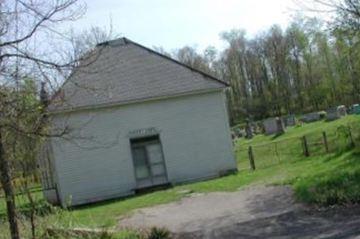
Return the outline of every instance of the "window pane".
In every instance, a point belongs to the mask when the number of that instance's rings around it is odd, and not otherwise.
[[[159,163],[163,162],[162,150],[161,149],[160,144],[150,144],[146,146],[147,151],[150,163],[151,164]]]
[[[146,155],[145,148],[141,147],[137,148],[133,148],[133,154],[135,167],[136,177],[139,178],[146,178],[150,176],[150,174],[146,161]]]
[[[165,175],[165,171],[164,166],[163,164],[158,164],[156,165],[152,165],[151,167],[153,175],[154,176]]]

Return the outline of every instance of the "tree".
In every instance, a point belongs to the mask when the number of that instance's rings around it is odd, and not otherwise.
[[[55,52],[55,45],[62,46],[61,42],[67,39],[64,34],[56,30],[61,22],[77,20],[84,12],[86,7],[75,0],[31,1],[21,0],[13,0],[11,1],[1,1],[0,6],[0,17],[1,21],[0,30],[0,75],[2,84],[0,91],[0,109],[2,113],[0,119],[0,162],[1,184],[5,194],[8,220],[12,239],[19,239],[20,237],[16,213],[16,208],[14,196],[14,188],[12,182],[12,163],[8,143],[9,139],[13,138],[17,143],[19,139],[16,135],[25,135],[50,136],[43,124],[46,110],[42,108],[46,105],[38,105],[38,107],[28,107],[29,105],[24,103],[26,96],[20,88],[30,76],[39,81],[45,81],[52,85],[68,75],[75,63],[75,59],[64,56],[61,51]],[[30,127],[22,122],[22,117],[29,117],[30,115],[34,116]],[[57,35],[53,42],[49,41],[48,35]],[[48,41],[37,41],[37,39],[43,39],[47,37]]]
[[[107,30],[105,27],[93,26],[88,29],[85,29],[77,33],[73,28],[69,33],[71,46],[67,48],[73,51],[68,53],[68,55],[72,55],[75,62],[94,48],[98,44],[118,37],[117,33],[114,33],[111,21]]]
[[[210,64],[212,64],[208,61],[211,60],[213,56],[210,55],[214,52],[212,52],[208,49],[210,51],[206,52],[207,56],[199,54],[197,52],[195,48],[188,46],[186,46],[174,52],[173,57],[174,55],[174,58],[187,65],[194,68],[198,69],[207,73],[211,73]]]
[[[200,53],[195,49],[186,47],[178,51],[178,59],[198,69],[205,69],[230,84],[230,89],[226,91],[231,125],[246,121],[247,117],[259,120],[271,116],[278,116],[286,114],[302,113],[325,109],[336,105],[357,103],[360,99],[359,89],[360,85],[360,46],[358,34],[351,34],[342,28],[329,29],[323,22],[315,18],[307,18],[297,15],[285,30],[276,25],[252,38],[248,38],[243,30],[233,30],[221,33],[221,37],[228,45],[223,51],[217,52],[215,57],[210,54],[214,49],[209,52]]]
[[[229,47],[224,51],[222,55],[222,59],[225,63],[224,76],[223,76],[230,84],[231,88],[228,94],[230,109],[230,118],[232,122],[239,121],[240,118],[244,119],[247,118],[250,113],[249,110],[249,106],[248,81],[246,71],[246,48],[247,42],[245,36],[246,35],[245,31],[233,29],[232,31],[226,32],[221,33],[221,38],[228,43]]]
[[[336,14],[334,23],[335,27],[339,27],[354,32],[359,32],[360,30],[360,2],[357,0],[318,0],[314,1],[316,2],[323,6],[329,11],[334,11]]]
[[[331,16],[331,20],[328,25],[333,29],[346,29],[350,33],[357,34],[360,29],[360,2],[357,0],[319,0],[309,1],[311,0],[304,1],[296,0],[297,4],[299,5],[302,10],[307,11],[318,13],[324,13]]]
[[[40,134],[46,131],[40,128],[45,126],[43,114],[43,110],[45,105],[45,101],[39,101],[35,82],[31,79],[25,79],[18,84],[19,88],[15,90],[9,87],[3,88],[1,92],[3,97],[7,100],[11,100],[14,102],[7,105],[12,108],[3,109],[7,116],[3,115],[2,124],[8,126],[2,127],[2,135],[4,139],[2,142],[2,146],[6,154],[5,156],[7,161],[12,169],[11,175],[11,181],[17,181],[17,185],[14,189],[16,192],[27,196],[31,207],[30,214],[30,222],[32,230],[32,238],[35,238],[35,209],[36,205],[33,200],[30,189],[33,179],[37,177],[37,154],[40,143],[40,138],[35,133],[29,134],[24,133],[25,128],[28,130],[33,129]],[[11,122],[16,122],[15,124]]]

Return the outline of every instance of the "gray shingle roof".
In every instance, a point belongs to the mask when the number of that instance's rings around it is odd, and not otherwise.
[[[192,68],[129,40],[125,38],[115,40],[99,44],[91,54],[73,73],[65,83],[53,102],[59,102],[56,98],[62,97],[61,104],[55,105],[55,110],[65,110],[111,104],[119,104],[156,98],[202,91],[220,89],[226,87],[227,83],[221,81],[212,76]]]

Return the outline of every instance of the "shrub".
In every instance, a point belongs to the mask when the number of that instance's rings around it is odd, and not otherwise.
[[[160,228],[152,227],[146,238],[149,239],[170,239],[171,237],[170,233],[167,229],[163,228]]]
[[[351,172],[347,171],[340,171],[340,172],[314,177],[308,178],[304,178],[297,181],[294,185],[296,196],[301,200],[308,203],[314,203],[325,206],[337,204],[360,203],[360,171],[355,171]]]

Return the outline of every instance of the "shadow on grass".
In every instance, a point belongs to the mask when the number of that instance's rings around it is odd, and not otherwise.
[[[152,194],[150,193],[165,191],[174,187],[170,184],[165,184],[167,185],[163,185],[150,188],[142,190],[136,191],[136,193],[131,195],[101,201],[97,202],[90,203],[77,206],[73,206],[68,208],[70,210],[76,210],[76,211],[80,210],[84,210],[98,207],[99,206],[104,206],[119,202],[126,201],[126,200],[136,198],[142,196]]]
[[[131,199],[141,198],[143,196],[150,195],[154,193],[164,192],[175,187],[182,186],[191,185],[195,183],[194,181],[189,181],[191,182],[187,182],[179,183],[174,185],[169,183],[164,185],[157,186],[135,191],[135,194],[119,198],[116,198],[98,202],[81,205],[68,208],[71,210],[84,210],[94,208],[100,206],[104,206],[119,202],[125,201]],[[227,177],[230,176],[237,175],[239,172],[236,170],[229,170],[229,171],[221,173],[217,177],[205,179],[200,181],[196,181],[196,183],[206,182],[209,181]]]

